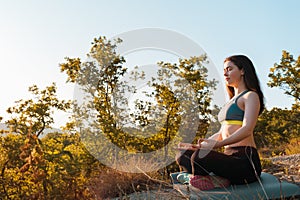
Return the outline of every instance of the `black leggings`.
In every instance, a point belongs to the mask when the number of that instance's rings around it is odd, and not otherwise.
[[[241,184],[250,183],[258,180],[257,179],[261,173],[261,165],[258,153],[256,149],[252,147],[246,146],[242,146],[238,147],[231,147],[225,149],[224,153],[214,151],[202,150],[193,151],[191,150],[177,152],[180,153],[176,156],[176,160],[178,164],[183,170],[196,175],[207,175],[212,172],[216,175],[226,178],[233,184]]]

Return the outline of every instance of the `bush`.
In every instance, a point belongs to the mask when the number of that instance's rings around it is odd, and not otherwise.
[[[273,167],[274,165],[270,159],[262,158],[259,160],[261,161],[262,169],[267,169]]]
[[[300,137],[296,137],[298,138],[294,138],[290,140],[289,144],[287,144],[285,151],[286,155],[299,154],[300,152]]]

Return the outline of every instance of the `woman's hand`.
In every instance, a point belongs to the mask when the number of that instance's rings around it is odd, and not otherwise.
[[[183,143],[181,141],[178,145],[177,149],[180,150],[191,150],[195,151],[201,148],[200,147],[198,144]]]
[[[200,149],[210,149],[208,150],[215,149],[221,147],[220,144],[220,142],[216,140],[210,139],[206,139],[200,138],[198,141],[198,146],[200,146]]]

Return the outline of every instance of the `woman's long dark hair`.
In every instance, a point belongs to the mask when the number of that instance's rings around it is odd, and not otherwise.
[[[260,113],[264,110],[265,106],[264,101],[264,96],[261,90],[259,80],[256,73],[254,66],[252,62],[247,56],[241,55],[232,55],[234,56],[227,57],[224,61],[224,63],[228,61],[230,61],[234,63],[240,70],[243,69],[244,71],[244,81],[247,88],[247,89],[255,92],[258,94],[260,101]],[[229,95],[230,99],[235,95],[234,93],[234,89],[233,87],[227,86],[227,88],[226,88]]]

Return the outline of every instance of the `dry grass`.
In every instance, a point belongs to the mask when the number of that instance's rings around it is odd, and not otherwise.
[[[88,187],[95,199],[109,199],[114,198],[123,199],[127,199],[129,194],[135,194],[137,199],[145,199],[144,198],[139,198],[139,193],[148,193],[152,193],[152,191],[156,191],[157,195],[162,196],[165,191],[172,189],[172,185],[168,178],[164,180],[162,176],[158,170],[150,171],[153,169],[157,168],[160,163],[157,163],[153,161],[147,160],[128,159],[125,163],[118,163],[118,170],[106,167],[99,169],[99,175],[93,178],[90,182]],[[168,192],[168,197],[170,194]]]
[[[90,192],[92,193],[93,199],[97,200],[104,199],[165,199],[185,199],[186,197],[182,194],[180,194],[174,190],[172,185],[170,182],[161,180],[153,178],[159,176],[156,171],[149,174],[143,173],[133,173],[123,172],[112,169],[105,169],[100,172],[99,176],[94,178],[90,183],[88,187]]]
[[[152,184],[147,177],[143,174],[136,174],[124,172],[116,171],[118,170],[108,169],[102,169],[98,176],[91,180],[89,187],[90,191],[94,194],[95,199],[105,199],[123,196],[125,196],[131,193],[143,190],[146,190],[148,186]]]

